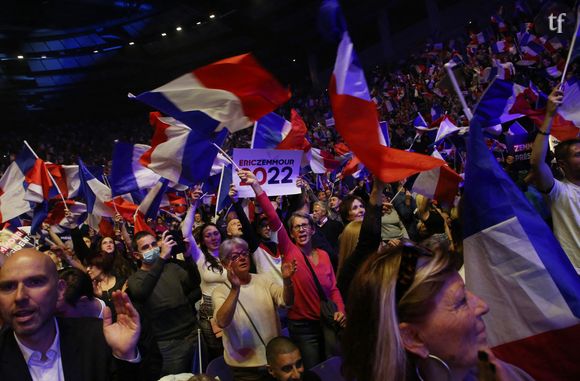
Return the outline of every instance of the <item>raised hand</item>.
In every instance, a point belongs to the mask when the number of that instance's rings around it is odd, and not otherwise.
[[[552,90],[552,91],[548,97],[548,100],[546,108],[546,114],[550,115],[554,115],[558,107],[562,104],[563,100],[563,91],[557,87]]]
[[[190,195],[192,202],[196,203],[197,202],[198,202],[201,197],[203,193],[201,185],[195,185],[190,191]]]
[[[232,289],[239,289],[241,285],[241,281],[237,275],[232,268],[231,263],[227,265],[227,277],[232,287]]]
[[[139,315],[129,299],[126,293],[119,291],[114,291],[111,295],[117,315],[117,319],[115,323],[112,322],[112,313],[109,307],[105,307],[103,318],[103,332],[107,343],[111,348],[114,355],[120,359],[127,360],[131,360],[137,358],[137,343],[141,329]]]
[[[281,270],[282,278],[284,279],[288,279],[292,277],[295,273],[297,270],[297,264],[296,260],[291,261],[293,262],[283,262],[281,266]]]
[[[177,245],[177,244],[173,239],[172,235],[168,234],[168,230],[162,233],[162,238],[160,246],[161,250],[160,251],[160,257],[164,259],[167,259],[170,255],[172,247]]]
[[[229,192],[228,194],[232,202],[236,203],[238,200],[238,192],[235,186],[235,184],[231,183],[233,184],[230,184]]]

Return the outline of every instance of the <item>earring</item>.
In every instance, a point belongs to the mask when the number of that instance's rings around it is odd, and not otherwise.
[[[427,360],[433,360],[437,363],[439,367],[444,368],[446,372],[448,381],[451,380],[451,371],[449,367],[444,360],[443,360],[437,356],[430,354],[428,354]],[[421,376],[418,365],[415,366],[416,374],[417,376],[420,381],[425,381],[423,377]]]

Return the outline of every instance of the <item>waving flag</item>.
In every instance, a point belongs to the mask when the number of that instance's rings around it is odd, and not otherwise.
[[[172,118],[164,118],[158,113],[151,113],[150,120],[155,129],[152,141],[152,147],[141,156],[140,163],[162,177],[179,184],[190,186],[203,181],[208,177],[218,151],[212,142],[221,146],[227,134],[227,129],[214,134],[211,138],[203,135],[196,129],[192,129]]]
[[[46,167],[57,184],[65,199],[77,197],[80,186],[79,170],[78,165],[63,165],[46,162]],[[55,193],[56,189],[54,186],[51,190],[51,197],[57,197]]]
[[[174,80],[156,89],[137,95],[137,99],[195,129],[206,135],[225,127],[232,132],[248,127],[254,122],[275,109],[289,100],[291,95],[289,91],[280,85],[272,75],[262,68],[252,55],[244,54],[239,56],[231,57],[197,69]]]
[[[490,312],[483,317],[487,327],[488,340],[498,357],[525,370],[538,380],[574,380],[580,378],[580,364],[575,346],[569,344],[580,342],[580,278],[549,228],[488,150],[484,142],[478,108],[471,123],[465,179],[464,206],[464,251],[466,282],[469,289],[483,298],[490,305]]]
[[[251,148],[278,149],[292,149],[303,150],[310,146],[305,137],[307,132],[306,126],[296,111],[292,109],[291,123],[275,113],[269,113],[255,123],[252,139]]]
[[[458,188],[460,183],[463,179],[452,169],[447,164],[440,167],[420,173],[415,180],[412,187],[412,191],[420,194],[431,199],[436,200],[441,203],[448,206],[452,205],[458,192]],[[443,160],[442,156],[435,149],[432,156]]]
[[[125,220],[129,221],[133,221],[133,217],[138,207],[137,205],[122,197],[115,197],[114,199],[105,202],[105,205],[110,208],[113,213],[119,213]]]
[[[512,109],[516,101],[518,96],[524,92],[525,87],[496,78],[488,87],[482,96],[478,104],[477,109],[480,115],[480,122],[483,127],[489,127],[504,123],[523,117],[525,114],[518,113],[514,113]]]
[[[343,29],[341,41],[338,48],[337,57],[329,89],[332,109],[336,124],[336,129],[361,162],[375,175],[385,182],[393,182],[409,176],[415,173],[444,165],[444,161],[424,155],[393,149],[380,144],[378,117],[375,104],[371,101],[365,77],[355,53],[354,48],[347,31]],[[330,18],[336,21],[340,10],[337,1],[328,1],[323,2],[332,6],[321,8],[323,18]],[[341,14],[338,18],[343,19]]]
[[[157,215],[164,195],[168,187],[168,179],[163,179],[159,182],[150,190],[145,198],[138,207],[135,214],[140,214],[145,220],[151,218],[155,218]]]
[[[331,153],[317,148],[311,148],[311,155],[310,166],[313,172],[318,174],[323,173],[330,172],[336,169],[347,161],[352,155],[349,153],[339,156],[335,156]]]
[[[25,180],[26,176],[35,165],[36,159],[32,152],[25,145],[22,150],[15,159],[8,167],[3,175],[0,179],[0,222],[5,222],[33,209],[29,201],[25,201],[26,188],[27,184]]]
[[[152,147],[142,144],[133,144],[119,141],[115,141],[113,152],[111,174],[109,180],[113,196],[117,196],[139,190],[152,188],[160,179],[160,176],[141,164],[139,160],[144,153]]]
[[[50,197],[49,193],[53,185],[48,173],[45,163],[43,160],[37,158],[33,166],[26,175],[25,180],[28,185],[26,191],[25,200],[38,203],[42,203],[44,201],[48,201]]]
[[[434,143],[436,143],[455,133],[460,131],[460,128],[455,125],[447,116],[441,123],[437,132],[437,134]]]
[[[59,227],[71,229],[77,227],[86,217],[86,211],[87,213],[86,205],[83,203],[71,200],[66,200],[66,206],[71,214],[70,219],[65,217],[65,210],[63,201],[58,201],[51,209],[46,219],[47,223],[53,226],[55,225]]]
[[[104,184],[95,178],[91,172],[85,166],[81,159],[79,159],[79,173],[81,185],[79,195],[85,199],[87,207],[87,212],[95,216],[104,217],[112,217],[114,214],[109,207],[106,206],[105,202],[112,200],[111,190]]]
[[[416,129],[421,130],[428,131],[435,130],[437,127],[430,128],[428,124],[420,113],[418,113],[418,115],[413,121],[413,125]]]

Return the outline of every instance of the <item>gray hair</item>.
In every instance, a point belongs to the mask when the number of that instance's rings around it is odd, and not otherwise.
[[[220,261],[224,263],[229,261],[230,255],[234,248],[241,247],[245,250],[249,249],[247,242],[241,238],[235,237],[226,240],[222,242],[219,248],[219,255]]]

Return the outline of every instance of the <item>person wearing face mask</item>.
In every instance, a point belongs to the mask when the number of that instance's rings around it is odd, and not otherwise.
[[[142,262],[140,269],[129,278],[127,291],[133,301],[141,304],[143,317],[150,322],[152,334],[158,346],[162,359],[162,375],[183,373],[191,371],[192,367],[193,352],[197,345],[197,332],[198,324],[192,309],[189,297],[197,292],[199,285],[199,278],[195,279],[195,265],[188,253],[184,253],[186,271],[181,266],[169,262],[171,249],[176,243],[168,232],[163,232],[162,239],[158,242],[154,236],[148,232],[143,231],[135,234],[133,245]]]

